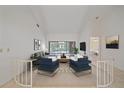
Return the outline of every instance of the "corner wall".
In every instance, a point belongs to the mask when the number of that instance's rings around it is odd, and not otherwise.
[[[0,43],[0,47],[3,51],[4,52],[0,52],[0,85],[2,85],[4,84],[13,78],[15,73],[14,72],[14,60],[17,59],[28,59],[32,53],[36,52],[38,51],[34,51],[34,39],[38,39],[41,40],[41,44],[45,44],[45,38],[42,30],[36,27],[37,22],[33,16],[32,15],[30,8],[27,6],[0,6],[0,37],[1,41]],[[39,50],[40,51],[43,49]]]
[[[79,45],[81,41],[82,42],[86,42],[86,55],[89,56],[90,56],[89,52],[90,54],[90,35],[91,27],[90,27],[88,22],[87,21],[85,26],[82,30],[79,36],[79,43],[78,41]],[[84,52],[82,51],[80,51],[80,54],[84,55]],[[79,46],[78,44],[78,46],[80,50],[80,45]]]

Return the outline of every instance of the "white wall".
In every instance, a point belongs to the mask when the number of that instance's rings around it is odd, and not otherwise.
[[[91,26],[90,28],[88,21],[87,23],[83,29],[82,30],[79,36],[79,42],[78,43],[80,44],[80,42],[86,42],[86,55],[89,56],[90,44],[89,45],[90,41],[90,38],[89,40],[90,36]],[[82,51],[79,52],[83,55],[85,53]],[[78,45],[79,49],[80,47],[80,45]]]
[[[99,6],[92,6],[89,11],[89,14],[86,15],[88,15],[87,20],[88,21],[85,26],[85,27],[81,29],[81,32],[79,41],[86,41],[87,43],[87,49],[90,47],[88,41],[89,43],[90,37],[95,36],[97,36],[101,38],[101,55],[102,59],[111,59],[113,60],[114,58],[114,63],[115,67],[119,68],[120,69],[124,70],[124,61],[123,63],[124,59],[123,55],[124,53],[124,36],[123,38],[124,32],[124,11],[123,13],[124,7],[122,6],[101,6],[103,7]],[[109,36],[113,36],[114,35],[119,35],[119,49],[106,49],[105,44],[105,37]],[[98,15],[99,17],[99,18],[97,21],[96,18]],[[87,50],[88,55],[89,54],[91,53]]]
[[[2,42],[1,38],[2,40],[2,34],[1,36],[2,32],[3,26],[2,22],[3,24],[2,14],[2,10],[0,8],[0,50],[2,46]],[[0,54],[1,54],[1,53],[0,52]]]
[[[110,11],[110,15],[108,15],[108,17],[103,20],[101,24],[102,26],[101,30],[102,28],[102,57],[106,59],[107,58],[114,59],[114,65],[120,69],[124,70],[124,55],[123,57],[124,53],[124,14],[123,10],[124,12],[124,7],[122,6],[116,6],[118,7],[114,7],[112,11]],[[119,35],[119,49],[106,49],[105,44],[105,37],[112,36],[114,35]]]
[[[5,83],[14,77],[14,68],[13,70],[14,63],[13,65],[15,59],[19,58],[20,59],[28,59],[32,53],[37,52],[37,51],[32,50],[34,49],[33,38],[41,40],[41,43],[44,44],[45,42],[45,38],[43,34],[43,30],[37,28],[36,25],[37,22],[32,15],[30,8],[25,6],[0,6],[0,36],[3,36],[0,39],[1,39],[0,46],[3,50],[2,54],[1,52],[0,55],[0,85],[4,84]],[[9,50],[9,51],[6,50],[10,49]],[[1,45],[2,43],[2,47]],[[41,51],[40,49],[39,51]]]

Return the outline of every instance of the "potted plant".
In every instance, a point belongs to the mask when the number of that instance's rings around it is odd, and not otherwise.
[[[74,54],[77,54],[79,49],[75,47],[74,50]]]

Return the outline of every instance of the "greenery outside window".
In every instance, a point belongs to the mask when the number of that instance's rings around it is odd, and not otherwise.
[[[49,52],[52,54],[59,54],[63,53],[68,54],[69,53],[70,54],[74,54],[74,49],[76,46],[76,45],[75,41],[49,41]]]

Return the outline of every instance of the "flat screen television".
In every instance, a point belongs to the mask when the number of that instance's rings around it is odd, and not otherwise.
[[[80,42],[80,50],[82,51],[86,51],[86,42]]]

